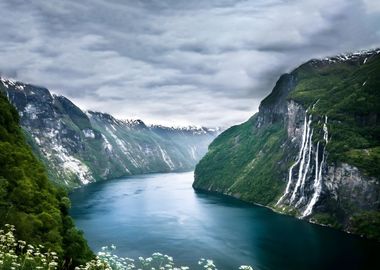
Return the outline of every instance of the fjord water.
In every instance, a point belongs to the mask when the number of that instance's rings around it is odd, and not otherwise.
[[[83,230],[90,245],[94,251],[99,251],[102,246],[113,244],[117,246],[116,254],[129,257],[148,256],[157,251],[174,257],[175,261],[182,265],[195,266],[199,258],[208,258],[214,260],[219,269],[237,269],[238,265],[247,264],[251,265],[256,269],[370,269],[379,269],[380,261],[378,257],[380,253],[380,244],[328,228],[312,224],[290,217],[274,213],[269,209],[244,203],[228,197],[195,192],[192,188],[193,173],[171,173],[136,176],[91,184],[76,190],[71,194],[72,206],[71,213],[78,227]]]

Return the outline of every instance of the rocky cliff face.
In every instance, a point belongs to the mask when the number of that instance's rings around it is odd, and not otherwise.
[[[287,140],[283,143],[287,144],[288,151],[294,153],[293,148],[297,150],[296,158],[289,168],[287,177],[285,190],[275,204],[274,208],[280,211],[289,212],[293,212],[297,217],[318,221],[312,218],[313,214],[320,213],[334,213],[336,220],[330,225],[341,226],[346,229],[349,229],[350,218],[353,212],[368,211],[378,211],[380,204],[380,191],[378,178],[372,176],[367,176],[356,167],[343,162],[328,162],[328,152],[326,149],[330,139],[334,138],[329,134],[328,123],[328,116],[320,117],[312,115],[313,107],[309,110],[291,100],[287,105],[288,110],[284,117],[286,118]],[[316,139],[312,138],[318,133],[324,135]],[[315,104],[314,108],[319,105]]]
[[[378,131],[380,126],[379,116],[380,82],[380,50],[375,50],[319,60],[311,60],[290,73],[281,76],[271,94],[263,100],[258,113],[245,123],[231,128],[220,135],[210,146],[210,150],[196,167],[194,188],[219,192],[237,197],[244,200],[269,206],[276,211],[293,215],[299,218],[380,239],[380,187],[379,176],[380,160]]]
[[[170,128],[158,126],[147,126],[140,120],[118,120],[108,114],[96,112],[84,112],[69,100],[62,96],[51,95],[48,89],[1,78],[0,87],[20,114],[21,124],[34,151],[44,162],[48,170],[50,178],[60,184],[70,187],[76,187],[91,182],[134,174],[191,170],[207,150],[207,146],[218,133],[218,130],[192,127],[184,128]]]

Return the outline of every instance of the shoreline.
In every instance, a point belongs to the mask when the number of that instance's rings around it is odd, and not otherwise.
[[[331,229],[335,231],[338,231],[348,235],[356,237],[370,241],[378,243],[380,242],[375,239],[373,239],[369,238],[364,235],[355,234],[348,230],[334,228],[334,227],[327,224],[325,224],[319,223],[311,219],[305,219],[289,214],[279,211],[276,209],[270,206],[244,200],[243,200],[236,196],[226,193],[219,192],[217,191],[200,188],[195,188],[197,187],[192,186],[193,190],[196,192],[220,196],[231,198],[249,205],[257,206],[265,208],[277,214],[287,216],[302,221],[319,226],[325,227]]]

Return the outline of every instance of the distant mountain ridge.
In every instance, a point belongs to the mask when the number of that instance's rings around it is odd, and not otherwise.
[[[154,125],[147,125],[141,120],[120,120],[107,113],[88,111],[84,112],[64,96],[52,95],[48,89],[3,78],[0,78],[0,88],[19,112],[21,125],[33,150],[45,164],[48,170],[50,178],[59,184],[69,187],[77,187],[90,182],[135,174],[160,172],[184,171],[193,169],[195,165],[206,152],[208,145],[219,132],[219,129],[210,129],[202,127],[185,127],[177,128]]]

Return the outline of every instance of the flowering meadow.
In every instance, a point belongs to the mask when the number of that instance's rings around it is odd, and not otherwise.
[[[52,251],[44,251],[44,246],[41,245],[37,246],[33,246],[21,240],[17,241],[14,235],[15,229],[13,225],[6,224],[4,229],[0,230],[0,269],[22,270],[37,269],[58,269],[58,257],[56,253]]]
[[[37,269],[46,270],[65,269],[60,263],[59,257],[54,251],[48,250],[42,245],[34,246],[29,244],[24,241],[15,239],[15,234],[16,228],[12,225],[6,224],[4,229],[0,230],[0,270],[28,270]],[[177,266],[172,257],[157,252],[146,258],[140,257],[136,259],[126,258],[118,256],[112,253],[116,248],[113,244],[109,247],[103,247],[94,259],[81,266],[77,266],[74,270],[128,270],[132,269],[139,270],[191,270],[186,266]],[[216,270],[218,269],[212,260],[202,258],[198,262],[198,269],[211,270]],[[253,270],[252,266],[240,266],[238,270]]]

